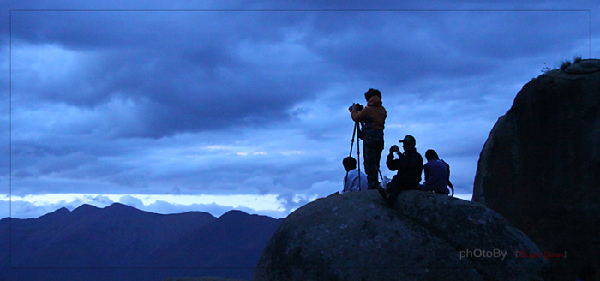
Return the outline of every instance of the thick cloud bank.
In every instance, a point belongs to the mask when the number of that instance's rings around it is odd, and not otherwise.
[[[353,124],[346,109],[353,102],[364,103],[363,93],[370,87],[379,89],[388,112],[385,134],[386,149],[407,134],[415,135],[419,152],[433,149],[452,166],[452,179],[459,194],[471,191],[478,155],[496,119],[505,113],[519,89],[545,67],[552,67],[574,56],[599,56],[592,43],[599,42],[597,23],[590,23],[589,14],[598,10],[598,3],[588,1],[541,4],[497,2],[486,5],[439,1],[423,6],[413,4],[406,6],[386,1],[322,3],[307,1],[291,3],[275,1],[190,4],[185,1],[109,2],[86,4],[67,0],[30,2],[8,1],[3,13],[1,35],[0,128],[6,143],[0,164],[4,193],[19,196],[46,194],[277,194],[286,213],[318,196],[325,196],[341,188],[344,171],[340,161],[348,155]],[[155,209],[184,210],[170,202]],[[121,197],[122,203],[141,204],[133,198]],[[383,166],[383,175],[394,175]],[[24,202],[23,208],[37,209]],[[219,204],[215,209],[234,204]]]

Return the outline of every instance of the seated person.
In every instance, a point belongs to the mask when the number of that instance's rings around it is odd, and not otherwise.
[[[357,168],[357,160],[351,157],[346,157],[348,158],[344,158],[343,163],[345,169],[347,173],[344,179],[344,189],[339,194],[355,191],[368,190],[368,180],[367,176],[364,172],[360,171],[360,174]]]
[[[450,194],[447,186],[452,184],[449,181],[449,165],[445,161],[441,160],[437,154],[434,150],[430,149],[425,154],[425,156],[428,161],[423,167],[425,178],[425,182],[419,185],[419,189],[425,191],[432,191],[437,194]]]
[[[389,170],[398,170],[397,174],[393,177],[392,181],[387,184],[387,190],[380,187],[378,188],[379,192],[389,205],[393,205],[398,194],[403,190],[417,189],[420,181],[423,168],[423,157],[417,152],[416,145],[416,141],[414,137],[410,135],[406,135],[404,139],[399,141],[403,144],[404,153],[400,153],[400,150],[398,146],[394,145],[390,148],[386,163]],[[394,159],[394,152],[398,157],[398,159]]]

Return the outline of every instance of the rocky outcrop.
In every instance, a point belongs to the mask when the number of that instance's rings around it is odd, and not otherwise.
[[[473,201],[480,202],[502,215],[531,238],[544,251],[569,254],[567,259],[550,259],[551,274],[555,280],[576,280],[577,270],[586,264],[600,265],[600,157],[600,60],[593,59],[573,64],[563,71],[553,70],[528,82],[517,95],[511,109],[503,116],[499,118],[483,148],[478,163],[473,192]]]
[[[588,74],[600,71],[600,64],[598,60],[594,59],[589,59],[587,60],[583,60],[577,63],[575,63],[567,67],[564,71],[566,74],[575,75]]]
[[[407,191],[401,194],[393,207],[386,206],[376,190],[365,191],[332,196],[314,201],[298,209],[287,217],[266,246],[255,272],[254,281],[281,280],[540,280],[548,262],[543,258],[530,256],[541,252],[528,237],[498,214],[480,204],[455,198],[418,191]]]

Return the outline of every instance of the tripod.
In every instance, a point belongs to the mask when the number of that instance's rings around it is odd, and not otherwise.
[[[359,144],[360,138],[358,137],[356,138],[357,148],[357,160],[358,178],[359,190],[362,190],[360,176],[361,178],[360,165],[360,148]],[[359,122],[355,122],[355,125],[353,131],[351,142],[351,146],[349,156],[351,158],[353,146],[355,138],[355,137],[360,131]],[[346,175],[344,179],[344,192],[347,192],[347,180],[348,172],[350,171],[346,171]]]

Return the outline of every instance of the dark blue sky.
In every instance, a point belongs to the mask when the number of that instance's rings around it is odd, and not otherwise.
[[[451,166],[457,193],[471,193],[479,153],[497,118],[507,112],[521,87],[548,67],[552,68],[576,56],[599,58],[598,12],[600,5],[595,1],[551,1],[525,5],[517,1],[494,1],[484,4],[443,1],[405,5],[390,1],[338,1],[324,5],[318,1],[231,1],[227,3],[192,4],[188,1],[103,1],[102,5],[63,1],[9,1],[2,9],[0,66],[1,122],[5,148],[2,152],[2,193],[13,195],[12,217],[36,216],[64,205],[71,208],[88,201],[67,199],[53,204],[27,200],[27,195],[60,194],[92,194],[99,206],[118,200],[99,195],[179,194],[184,195],[266,195],[279,199],[280,208],[267,214],[283,216],[310,199],[325,196],[340,189],[344,171],[340,161],[348,155],[353,124],[347,110],[352,101],[364,103],[363,93],[371,87],[379,89],[388,112],[384,152],[406,134],[415,135],[419,152],[434,148]],[[160,212],[199,210],[219,214],[233,207],[251,212],[258,211],[256,205],[224,201],[184,206],[166,197],[149,209]],[[130,196],[121,200],[143,208],[144,203]],[[387,170],[382,160],[382,173],[391,177],[394,173]],[[8,209],[8,196],[0,204],[1,208]],[[11,185],[9,190],[9,162],[11,166]],[[9,115],[11,148],[9,160]]]

